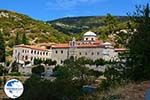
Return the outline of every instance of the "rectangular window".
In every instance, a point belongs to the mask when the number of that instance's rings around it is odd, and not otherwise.
[[[97,55],[99,55],[99,52],[97,52]]]
[[[87,52],[85,52],[85,55],[87,55]]]
[[[91,54],[92,55],[94,55],[93,51]]]
[[[61,53],[63,53],[63,50],[61,50]]]
[[[63,61],[61,59],[61,64],[63,64]]]
[[[40,52],[40,55],[42,55],[42,52]]]
[[[33,59],[33,57],[31,57],[31,62]]]
[[[33,50],[31,50],[31,55],[33,52]]]
[[[56,54],[58,53],[57,49],[56,52],[55,50]]]
[[[28,56],[27,57],[26,55],[25,60],[28,60]]]
[[[81,52],[78,54],[81,55]]]
[[[34,54],[36,54],[36,51],[34,51]]]

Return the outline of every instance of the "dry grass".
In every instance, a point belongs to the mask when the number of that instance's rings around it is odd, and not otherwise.
[[[96,99],[97,100],[144,100],[145,94],[147,89],[150,88],[150,81],[144,81],[146,82],[136,83],[131,83],[124,85],[112,89],[111,88],[109,92],[102,93],[98,93]]]

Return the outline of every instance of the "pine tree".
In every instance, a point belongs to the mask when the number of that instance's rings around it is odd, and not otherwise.
[[[0,62],[5,62],[5,44],[2,31],[0,31]]]
[[[129,50],[130,50],[129,57],[128,61],[126,61],[130,64],[128,64],[129,70],[127,71],[129,75],[127,76],[131,77],[132,80],[146,80],[150,79],[150,48],[150,11],[148,3],[147,5],[144,9],[138,9],[134,16],[132,17],[135,22],[137,25],[137,30],[132,36],[128,46]]]

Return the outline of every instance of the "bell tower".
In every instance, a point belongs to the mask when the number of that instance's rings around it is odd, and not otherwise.
[[[69,42],[69,48],[68,52],[69,50],[68,54],[68,58],[72,57],[71,56],[75,58],[77,54],[77,43],[75,37],[72,38],[72,41]]]

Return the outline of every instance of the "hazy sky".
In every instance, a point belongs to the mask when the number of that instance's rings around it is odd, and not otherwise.
[[[0,9],[2,9],[14,11],[28,15],[33,18],[35,18],[41,20],[50,20],[63,17],[79,16],[83,16],[102,15],[107,15],[105,14],[110,13],[113,15],[126,15],[127,12],[133,12],[135,9],[135,5],[140,5],[138,4],[144,5],[142,4],[150,3],[150,0],[1,0],[0,3]]]

